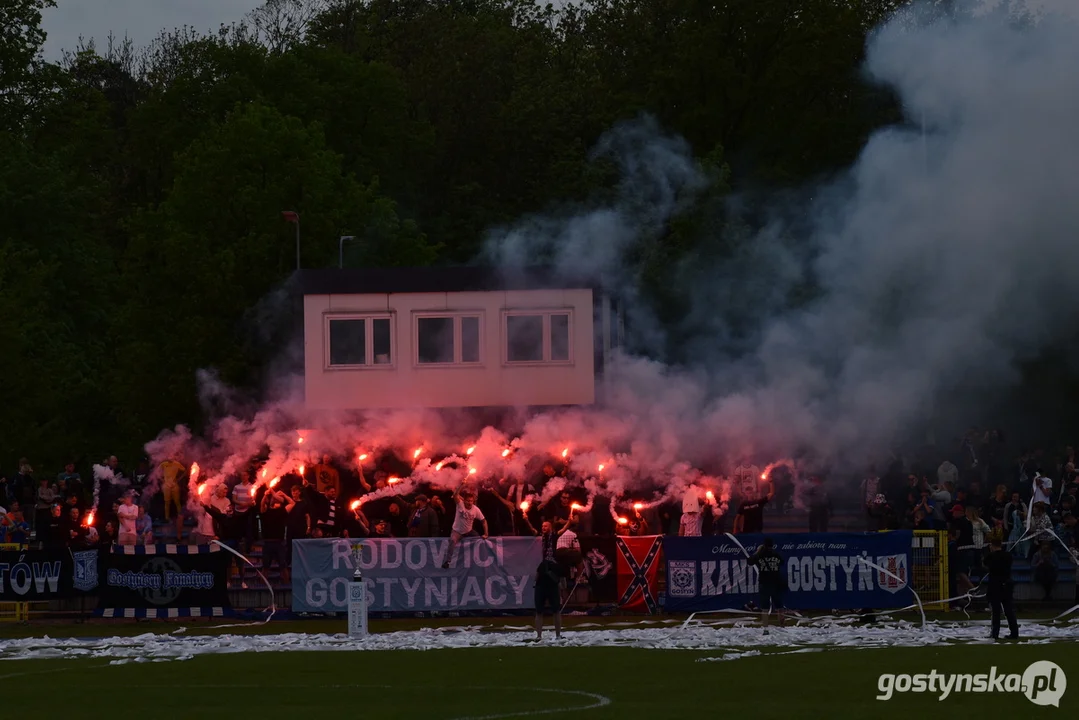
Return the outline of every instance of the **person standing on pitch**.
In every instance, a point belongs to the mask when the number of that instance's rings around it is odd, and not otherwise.
[[[782,574],[783,557],[774,550],[774,541],[770,538],[765,538],[762,544],[749,559],[748,563],[758,568],[759,578],[760,606],[764,615],[764,622],[766,626],[770,624],[772,611],[779,616],[779,626],[783,625],[785,617],[782,601],[782,597],[785,586]]]
[[[542,559],[537,569],[534,592],[536,641],[542,640],[543,617],[545,606],[549,606],[554,616],[555,636],[556,640],[561,638],[561,608],[560,585],[564,573],[561,565],[556,559],[556,548],[559,535],[554,532],[552,521],[543,521],[541,528],[541,539]]]
[[[991,631],[991,638],[995,640],[999,638],[1002,611],[1007,619],[1010,631],[1009,639],[1015,639],[1019,637],[1017,620],[1012,602],[1013,585],[1011,576],[1012,564],[1012,554],[1002,549],[1002,533],[998,530],[990,533],[990,551],[986,559],[986,565],[988,569],[988,582],[987,593],[992,612]]]

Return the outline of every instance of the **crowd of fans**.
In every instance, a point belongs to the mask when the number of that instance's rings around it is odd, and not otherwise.
[[[1004,461],[1001,433],[970,431],[951,457],[922,467],[895,455],[881,476],[872,466],[856,487],[820,472],[800,479],[788,465],[761,468],[743,460],[726,473],[728,491],[719,496],[693,486],[682,497],[656,503],[646,497],[617,500],[587,493],[583,478],[573,476],[557,457],[548,459],[529,480],[489,479],[466,483],[459,491],[401,483],[408,493],[393,491],[410,467],[389,452],[376,462],[370,479],[361,467],[324,455],[314,464],[271,483],[256,482],[261,468],[257,459],[235,476],[201,494],[188,490],[188,467],[181,458],[169,458],[154,468],[145,456],[130,473],[112,456],[86,478],[69,462],[57,476],[38,476],[24,458],[13,476],[0,475],[0,541],[80,548],[161,541],[204,544],[216,539],[245,551],[261,539],[263,567],[277,566],[287,584],[292,539],[328,537],[450,537],[453,544],[470,535],[539,535],[543,523],[550,522],[561,546],[571,546],[579,535],[701,535],[763,532],[769,516],[807,514],[809,531],[828,532],[837,508],[856,496],[868,531],[903,528],[947,530],[960,591],[978,575],[980,553],[991,530],[1003,535],[1013,555],[1031,560],[1036,580],[1049,592],[1057,576],[1062,546],[1069,548],[1074,562],[1079,485],[1074,448],[1068,447],[1058,459],[1039,450],[1023,451],[1013,463]],[[542,492],[555,479],[564,483],[558,493]]]

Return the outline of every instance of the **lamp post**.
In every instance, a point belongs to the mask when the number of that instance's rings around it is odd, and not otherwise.
[[[283,211],[282,214],[283,219],[287,222],[293,223],[295,226],[296,238],[296,267],[298,271],[301,267],[300,252],[300,217],[298,213],[294,211]]]
[[[345,241],[350,240],[354,240],[356,236],[341,236],[339,239],[339,268],[343,268],[343,248]]]

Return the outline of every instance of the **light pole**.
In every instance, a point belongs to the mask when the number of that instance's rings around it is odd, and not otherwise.
[[[339,239],[339,268],[343,270],[343,248],[345,241],[350,240],[354,240],[356,236],[341,236]]]
[[[295,225],[296,237],[296,267],[298,271],[301,267],[300,252],[300,217],[298,213],[294,211],[283,211],[282,216],[286,222],[292,223]]]

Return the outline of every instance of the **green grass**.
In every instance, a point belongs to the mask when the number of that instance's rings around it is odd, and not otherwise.
[[[447,720],[565,709],[549,717],[612,718],[693,718],[724,716],[751,718],[912,718],[926,712],[940,718],[1036,717],[1061,711],[1034,706],[1022,694],[954,695],[941,703],[935,696],[906,694],[885,702],[875,700],[879,673],[981,672],[996,664],[1001,672],[1020,673],[1034,660],[1052,660],[1078,684],[1062,698],[1061,708],[1072,713],[1079,707],[1079,647],[1071,643],[1045,645],[960,645],[862,650],[846,649],[787,655],[768,650],[763,655],[722,662],[696,662],[700,658],[721,656],[722,652],[659,651],[629,648],[567,648],[543,646],[457,650],[358,652],[275,652],[201,656],[190,660],[110,666],[106,660],[41,660],[0,662],[0,680],[7,689],[1,717],[38,717],[44,708],[65,708],[63,715],[82,719],[127,717],[238,718],[299,718],[361,716]],[[610,704],[590,710],[573,709],[595,703],[594,694],[609,699]],[[566,694],[567,689],[592,695]]]

